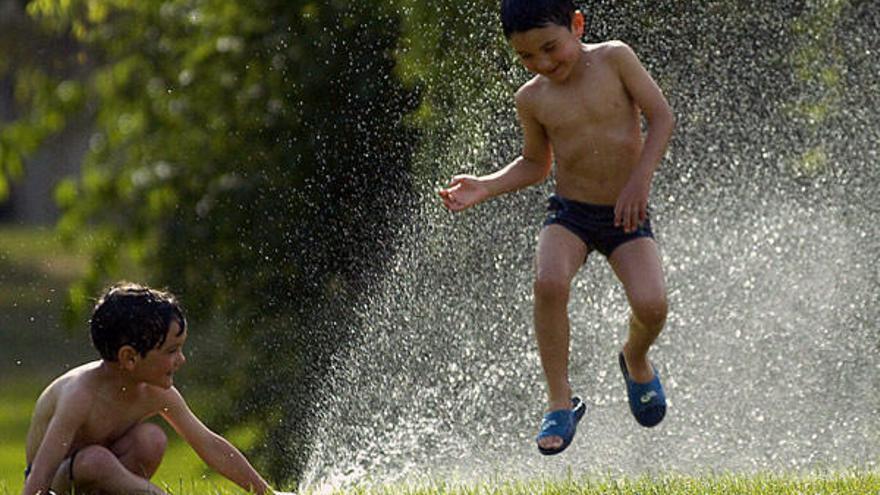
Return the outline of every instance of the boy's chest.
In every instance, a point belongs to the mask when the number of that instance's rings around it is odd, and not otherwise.
[[[75,443],[87,444],[98,444],[108,446],[120,438],[129,430],[150,415],[149,408],[144,404],[129,405],[121,407],[117,404],[96,404],[92,410],[87,421],[79,430]]]
[[[548,88],[540,105],[537,114],[538,121],[552,134],[594,125],[607,125],[628,116],[632,103],[620,80],[602,71],[596,70],[590,77],[564,88]]]

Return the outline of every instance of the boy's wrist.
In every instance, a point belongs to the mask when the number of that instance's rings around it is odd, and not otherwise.
[[[634,180],[644,182],[642,183],[650,184],[653,179],[654,171],[655,168],[647,164],[641,164],[632,171],[630,177],[630,181]]]
[[[478,180],[483,188],[486,192],[486,199],[488,199],[498,195],[504,192],[500,190],[498,182],[489,178],[484,177],[480,177]]]

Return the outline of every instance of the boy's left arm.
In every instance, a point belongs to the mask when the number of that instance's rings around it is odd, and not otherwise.
[[[645,116],[648,126],[640,160],[632,171],[631,177],[619,196],[615,209],[615,224],[623,226],[625,231],[632,232],[647,218],[647,204],[653,175],[664,155],[675,124],[675,120],[670,107],[659,87],[641,63],[631,48],[624,43],[616,42],[612,49],[612,59],[616,66],[626,90]]]
[[[173,386],[167,393],[168,401],[160,414],[208,465],[222,475],[246,490],[259,494],[269,494],[274,493],[269,485],[250,464],[241,452],[226,439],[207,428],[194,414],[189,408],[180,393]]]

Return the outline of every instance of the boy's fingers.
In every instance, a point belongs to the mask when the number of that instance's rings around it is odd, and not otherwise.
[[[443,199],[444,206],[448,209],[452,211],[456,211],[457,207],[457,202],[452,194],[447,194]]]
[[[461,183],[467,176],[461,175],[455,175],[451,180],[448,187],[452,187],[457,185]]]

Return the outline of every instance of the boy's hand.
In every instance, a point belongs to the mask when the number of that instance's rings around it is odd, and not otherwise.
[[[439,196],[441,197],[446,208],[452,211],[460,211],[486,200],[491,195],[488,189],[477,177],[470,175],[459,175],[452,178],[447,188],[438,191]]]
[[[647,218],[647,207],[649,192],[649,181],[644,181],[635,179],[631,179],[623,189],[618,198],[615,208],[615,226],[623,228],[626,233],[634,232]]]

